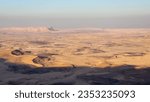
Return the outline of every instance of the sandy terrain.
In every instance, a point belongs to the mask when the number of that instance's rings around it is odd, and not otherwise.
[[[62,29],[54,31],[51,31],[44,27],[37,28],[30,27],[26,28],[0,28],[0,62],[1,74],[0,83],[3,84],[150,84],[150,80],[146,79],[149,77],[150,79],[150,69],[149,71],[150,63],[150,29],[100,29],[96,28],[78,29]],[[51,82],[49,82],[47,78],[49,78]],[[5,80],[2,79],[5,78]],[[44,80],[45,81],[39,81]]]

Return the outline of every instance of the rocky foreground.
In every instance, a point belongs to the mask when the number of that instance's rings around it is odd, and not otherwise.
[[[149,85],[150,83],[150,68],[137,69],[136,70],[134,66],[129,65],[125,65],[112,68],[111,67],[101,68],[78,67],[53,67],[46,68],[42,67],[37,69],[32,66],[19,64],[5,62],[5,60],[4,59],[0,59],[0,84],[13,85],[59,85],[146,85],[144,84]]]

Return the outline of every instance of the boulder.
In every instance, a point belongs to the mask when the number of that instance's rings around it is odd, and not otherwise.
[[[24,55],[24,52],[21,50],[14,50],[10,53],[17,56]]]
[[[32,60],[34,63],[43,65],[45,68],[51,60],[52,59],[48,56],[40,55],[38,56]]]
[[[24,51],[21,49],[18,49],[11,51],[11,54],[18,56],[24,55],[28,55],[32,54],[32,51]]]

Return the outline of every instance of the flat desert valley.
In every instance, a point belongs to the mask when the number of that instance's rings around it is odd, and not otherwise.
[[[73,29],[57,29],[55,30],[51,28],[41,27],[34,27],[18,28],[0,28],[0,84],[63,84],[111,84],[150,84],[150,29],[109,29],[95,28]]]

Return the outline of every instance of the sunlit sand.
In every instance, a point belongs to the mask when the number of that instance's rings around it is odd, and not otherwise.
[[[82,66],[99,67],[103,68],[109,66],[130,65],[134,65],[138,68],[146,67],[150,66],[149,58],[150,60],[150,46],[149,48],[150,40],[150,29],[101,29],[95,28],[81,29],[64,29],[56,31],[50,31],[45,27],[35,28],[31,28],[5,28],[1,29],[0,34],[0,40],[1,44],[0,51],[0,57],[5,59],[8,61],[15,63],[19,63],[32,65],[38,67],[43,67],[41,66],[49,67],[76,66]],[[33,63],[33,59],[42,54],[42,55],[50,57],[50,61],[45,61],[42,65],[38,63]],[[29,55],[24,54],[18,56],[11,54],[11,51],[19,49],[26,51],[32,51]]]
[[[24,28],[1,28],[0,31],[0,84],[55,84],[87,84],[110,84],[149,84],[150,82],[149,78],[150,66],[150,29],[103,29],[99,28],[69,29],[60,29],[52,30],[45,27],[36,28],[32,27]]]

